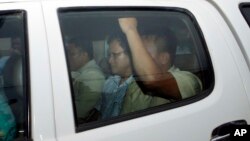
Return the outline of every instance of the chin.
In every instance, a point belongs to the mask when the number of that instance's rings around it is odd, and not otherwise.
[[[117,72],[113,71],[112,72],[113,75],[118,75]]]
[[[112,68],[111,69],[111,70],[113,74],[117,74],[117,73],[116,69]]]

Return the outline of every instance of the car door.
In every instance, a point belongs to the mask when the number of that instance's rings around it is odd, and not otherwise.
[[[5,55],[10,58],[6,63],[4,70],[6,70],[3,74],[3,78],[2,82],[4,86],[4,93],[8,99],[8,104],[14,116],[15,121],[14,132],[10,132],[13,137],[7,137],[7,140],[41,140],[45,139],[54,140],[55,136],[54,120],[51,83],[46,37],[42,14],[41,4],[38,2],[0,2],[1,24],[1,53],[7,53],[12,50],[12,54],[0,54]],[[5,126],[5,122],[1,123],[1,128]],[[8,121],[12,120],[9,116]],[[1,88],[1,97],[2,95],[2,86]],[[1,116],[3,114],[1,110]]]
[[[236,39],[238,39],[237,42],[239,45],[244,56],[245,60],[247,60],[248,67],[249,69],[249,47],[248,47],[250,43],[248,39],[249,35],[250,37],[249,22],[249,16],[247,15],[249,12],[249,1],[247,0],[239,0],[237,1],[230,1],[227,6],[223,6],[222,7],[223,3],[222,1],[217,1],[211,3],[218,6],[217,8],[221,10],[221,14],[223,15],[223,14],[227,15],[223,18],[228,19],[227,25],[231,25],[233,26],[229,26],[231,31],[233,32]],[[245,81],[245,84],[249,84],[248,79],[242,81]],[[247,87],[246,89],[248,91],[249,91]],[[239,61],[239,63],[241,62],[243,61]],[[242,77],[243,79],[245,78],[243,77]],[[236,12],[231,12],[234,11]]]
[[[247,25],[247,13],[249,13],[248,11],[244,12],[243,9],[247,9],[249,4],[249,1],[247,0],[239,0],[235,1],[230,1],[227,6],[220,6],[222,5],[222,1],[218,1],[212,2],[216,5],[219,5],[220,8],[225,14],[229,21],[227,22],[233,25],[231,30],[235,31],[238,34],[236,34],[241,42],[238,44],[242,44],[243,47],[242,47],[244,51],[247,55],[246,57],[249,61],[249,53],[249,48],[244,48],[245,45],[245,47],[249,46],[249,40],[245,38],[248,37],[250,35],[249,32],[249,28]],[[232,8],[234,9],[233,11],[238,11],[236,12],[232,13]]]
[[[57,140],[62,141],[94,140],[101,141],[107,140],[114,141],[141,140],[151,141],[152,140],[172,140],[177,141],[190,140],[194,141],[209,140],[218,136],[215,132],[212,136],[214,129],[226,123],[242,121],[250,123],[250,108],[242,77],[249,78],[249,73],[240,74],[240,69],[247,70],[246,64],[232,33],[223,19],[216,9],[209,3],[205,1],[167,1],[161,0],[154,2],[145,0],[143,1],[97,1],[94,0],[90,1],[43,1],[42,6],[44,14],[46,32],[48,40],[50,63],[52,79],[53,94],[56,132]],[[165,15],[165,17],[158,17],[159,22],[155,21],[155,23],[164,23],[169,24],[173,30],[177,27],[182,27],[175,24],[175,16],[179,15],[186,28],[190,32],[182,32],[178,30],[178,36],[186,37],[193,36],[190,40],[195,47],[184,49],[185,47],[177,49],[176,58],[177,64],[184,69],[191,72],[199,77],[203,86],[203,90],[194,96],[178,101],[122,115],[105,120],[100,120],[88,123],[79,124],[77,117],[78,113],[76,109],[75,98],[75,94],[66,47],[69,36],[75,35],[80,36],[84,39],[89,37],[96,49],[100,46],[95,44],[101,43],[100,47],[104,50],[108,49],[105,33],[109,33],[104,29],[111,29],[119,24],[108,26],[110,18],[115,23],[114,17],[136,16],[142,19],[146,17],[145,24],[147,21],[147,17],[154,19],[154,16]],[[243,61],[243,67],[237,64],[239,60]],[[148,28],[153,21],[149,22]],[[163,20],[168,19],[169,23]],[[179,41],[184,41],[180,37]],[[186,33],[191,33],[191,35],[185,34]],[[196,64],[198,60],[198,68]],[[105,50],[103,56],[105,57]],[[99,60],[97,56],[96,61]]]

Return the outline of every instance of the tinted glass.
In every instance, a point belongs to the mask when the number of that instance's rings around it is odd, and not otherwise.
[[[76,123],[79,130],[107,124],[161,111],[180,106],[174,103],[181,101],[187,101],[194,97],[198,97],[201,95],[207,95],[213,86],[214,81],[213,71],[203,38],[198,29],[195,21],[190,14],[183,12],[183,9],[157,9],[127,8],[115,9],[101,8],[97,10],[87,8],[84,10],[80,9],[63,9],[59,10],[59,18],[65,49],[66,59],[68,63],[69,77],[71,83]]]
[[[27,135],[28,124],[27,123],[27,107],[28,103],[27,98],[27,86],[26,79],[27,81],[26,59],[26,55],[25,46],[26,48],[25,39],[25,12],[21,11],[0,11],[0,140],[7,141],[11,141],[15,139],[24,139]]]
[[[242,4],[240,7],[240,9],[245,19],[249,26],[250,26],[250,4]]]

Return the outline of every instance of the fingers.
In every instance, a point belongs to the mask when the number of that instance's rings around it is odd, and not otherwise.
[[[119,18],[118,21],[121,28],[124,33],[126,33],[131,30],[137,30],[137,22],[136,18],[130,17],[128,18]]]

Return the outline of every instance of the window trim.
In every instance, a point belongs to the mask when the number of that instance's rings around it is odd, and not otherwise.
[[[68,78],[71,91],[71,94],[73,102],[72,102],[75,126],[75,131],[76,133],[80,133],[87,130],[94,129],[100,127],[117,123],[141,117],[168,110],[184,106],[201,100],[210,95],[214,88],[215,82],[215,80],[214,71],[211,59],[205,39],[202,31],[194,15],[188,10],[183,8],[173,7],[139,7],[135,6],[127,7],[111,7],[105,7],[99,6],[101,7],[70,7],[58,8],[57,11],[58,19],[59,21],[62,39],[63,39],[63,34],[60,21],[60,14],[64,13],[65,12],[75,12],[79,11],[83,12],[114,11],[148,11],[171,12],[177,12],[182,13],[188,16],[192,22],[195,29],[202,45],[208,65],[208,70],[211,70],[211,83],[208,89],[204,90],[200,93],[192,97],[182,100],[175,102],[162,105],[146,109],[138,111],[124,115],[122,115],[105,120],[96,121],[88,123],[85,123],[81,125],[77,125],[76,108],[74,103],[74,98],[73,85],[71,81],[71,76],[69,68],[69,63],[65,57],[65,59],[67,64]],[[66,51],[65,49],[65,56],[67,56]],[[63,43],[64,45],[65,47],[65,43]]]

